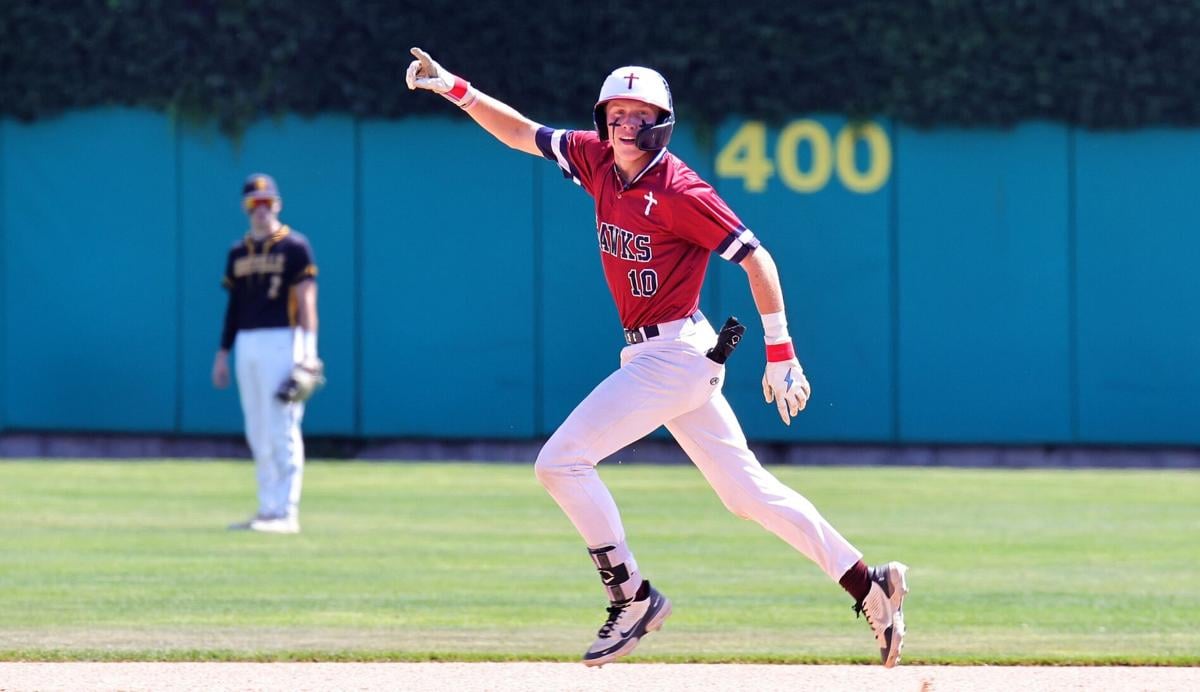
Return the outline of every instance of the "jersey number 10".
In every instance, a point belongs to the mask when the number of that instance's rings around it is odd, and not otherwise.
[[[651,297],[657,292],[658,286],[658,280],[656,272],[650,269],[639,270],[631,269],[627,275],[630,285],[632,295],[636,297]]]

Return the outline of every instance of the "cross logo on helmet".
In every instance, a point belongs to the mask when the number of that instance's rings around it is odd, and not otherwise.
[[[640,78],[634,73],[632,72],[624,77],[624,78],[628,80],[628,84],[627,88],[632,90],[633,86],[633,81]]]

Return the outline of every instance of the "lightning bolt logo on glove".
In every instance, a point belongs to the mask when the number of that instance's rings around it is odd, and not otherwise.
[[[784,423],[790,426],[791,419],[806,407],[811,388],[798,361],[794,356],[789,359],[767,363],[762,382],[764,398],[767,403],[775,402],[780,416]]]

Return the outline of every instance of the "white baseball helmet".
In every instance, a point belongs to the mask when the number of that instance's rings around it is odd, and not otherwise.
[[[670,140],[675,120],[672,96],[666,79],[654,69],[638,66],[625,66],[617,69],[608,75],[603,84],[594,111],[594,122],[601,140],[608,139],[608,125],[605,115],[605,105],[608,101],[619,98],[635,100],[658,107],[663,111],[655,124],[643,126],[636,136],[636,143],[640,150],[652,151],[664,148]]]

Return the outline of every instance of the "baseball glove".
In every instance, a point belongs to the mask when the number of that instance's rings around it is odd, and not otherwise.
[[[323,362],[319,359],[313,359],[305,362],[295,364],[286,380],[282,382],[275,395],[278,400],[284,403],[306,402],[318,390],[326,384],[323,369]]]

